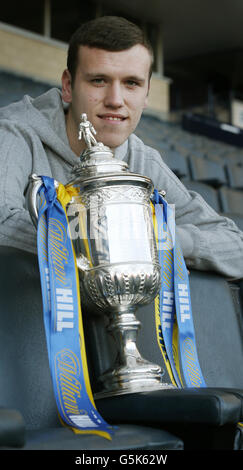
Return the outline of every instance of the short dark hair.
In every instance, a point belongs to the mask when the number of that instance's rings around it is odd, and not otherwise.
[[[151,64],[149,78],[151,77],[153,60],[153,49],[143,31],[135,24],[122,17],[112,16],[103,16],[84,23],[75,31],[70,40],[69,44],[67,60],[67,67],[71,75],[73,81],[74,81],[78,62],[78,53],[80,45],[103,49],[109,51],[121,51],[129,49],[137,44],[141,44],[149,51],[151,58]]]

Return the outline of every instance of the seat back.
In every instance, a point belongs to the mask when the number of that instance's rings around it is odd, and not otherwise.
[[[213,273],[195,271],[191,271],[190,276],[190,284],[192,307],[197,347],[199,360],[206,383],[208,387],[226,387],[243,389],[243,321],[239,298],[239,289],[237,284],[230,285],[223,277]],[[164,368],[164,366],[159,349],[156,343],[152,338],[156,338],[155,324],[154,319],[154,304],[140,309],[137,316],[141,321],[142,325],[138,340],[140,351],[147,359],[155,361]],[[167,373],[165,375],[165,381],[169,379]]]
[[[198,192],[203,198],[214,210],[218,212],[220,211],[220,207],[218,195],[217,191],[218,190],[207,184],[196,181],[188,180],[187,181],[186,179],[182,181],[188,190]]]
[[[178,178],[187,177],[188,177],[189,173],[188,165],[186,156],[174,149],[170,149],[168,150],[162,151],[160,152],[163,159],[167,166],[175,173]],[[158,146],[157,148],[159,150],[160,150]]]
[[[243,191],[241,190],[232,189],[224,186],[220,188],[219,189],[219,195],[221,207],[222,212],[227,213],[234,213],[243,215]]]
[[[60,425],[56,410],[55,400],[52,389],[52,385],[47,352],[43,320],[40,281],[37,258],[35,255],[15,249],[4,247],[0,247],[0,357],[0,405],[10,408],[18,409],[23,416],[28,429],[36,429],[44,427]]]
[[[230,162],[227,162],[226,169],[226,170],[228,177],[229,182],[229,186],[234,189],[243,189],[243,168],[242,164],[234,164]]]
[[[224,167],[224,164],[218,161],[208,159],[204,158],[200,158],[190,154],[189,159],[189,164],[191,172],[191,176],[194,181],[198,181],[204,183],[217,187],[227,183],[227,180]]]

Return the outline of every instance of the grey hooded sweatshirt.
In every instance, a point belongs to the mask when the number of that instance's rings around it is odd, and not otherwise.
[[[33,173],[52,177],[64,184],[73,179],[72,169],[78,163],[78,157],[70,148],[66,131],[64,110],[60,90],[53,88],[46,93],[34,99],[26,95],[21,101],[0,109],[0,245],[10,246],[36,253],[36,231],[32,224],[26,204],[26,194],[29,182],[29,176]],[[127,162],[131,171],[145,175],[151,178],[156,189],[165,189],[167,202],[175,205],[177,233],[184,256],[188,267],[203,270],[214,270],[230,278],[243,278],[243,234],[230,219],[218,215],[197,193],[187,190],[163,161],[161,155],[155,150],[147,146],[133,133],[115,152],[116,157]]]

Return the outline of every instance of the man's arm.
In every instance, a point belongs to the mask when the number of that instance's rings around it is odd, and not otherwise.
[[[6,124],[5,128],[0,130],[0,245],[7,246],[11,246],[32,252],[36,252],[36,232],[27,209],[25,201],[25,195],[28,183],[28,178],[32,171],[32,157],[30,148],[16,127],[10,126],[8,130]]]
[[[190,191],[191,200],[183,208],[181,207],[176,217],[177,232],[185,259],[188,267],[201,270],[209,270],[218,272],[231,279],[243,278],[243,234],[231,219],[220,216],[210,207],[206,203],[201,196],[194,192]],[[193,222],[188,221],[192,218]]]
[[[210,270],[215,271],[231,279],[236,279],[243,278],[243,233],[235,224],[231,219],[219,215],[210,207],[200,195],[192,191],[188,191],[181,182],[163,161],[160,155],[157,151],[150,149],[147,158],[147,169],[142,170],[152,177],[155,187],[166,191],[166,198],[168,203],[175,204],[175,212],[178,238],[188,267],[203,270]]]
[[[167,189],[167,195],[168,203],[174,201],[175,207],[177,230],[178,235],[185,259],[189,268],[193,268],[201,270],[212,270],[224,275],[229,278],[243,278],[243,234],[233,221],[216,213],[197,192],[188,191],[169,169],[166,171],[168,180]]]

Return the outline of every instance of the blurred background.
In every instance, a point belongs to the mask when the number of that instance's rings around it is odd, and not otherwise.
[[[152,93],[150,99],[150,108],[162,113],[179,113],[189,109],[243,128],[243,32],[242,28],[243,12],[243,4],[241,0],[150,0],[115,0],[68,0],[24,0],[20,1],[9,0],[1,3],[0,20],[0,71],[9,72],[49,84],[60,84],[60,76],[65,64],[67,44],[72,33],[83,21],[105,15],[122,15],[140,25],[146,32],[154,48],[155,58]],[[1,87],[1,103],[4,102],[3,91]]]

